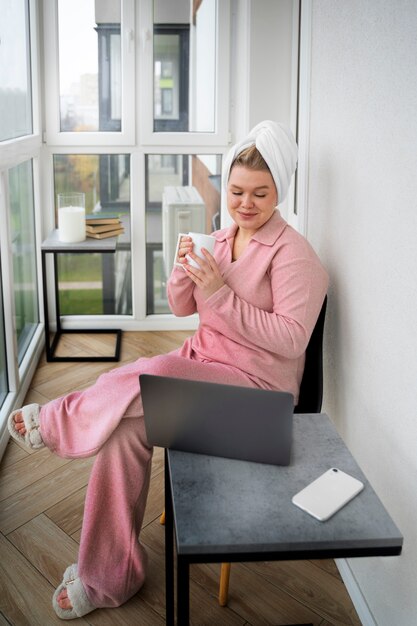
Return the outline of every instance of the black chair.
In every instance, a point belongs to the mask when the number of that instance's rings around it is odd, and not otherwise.
[[[323,337],[325,318],[327,305],[327,296],[325,296],[321,310],[306,350],[305,366],[301,383],[300,388],[298,404],[294,409],[294,413],[318,413],[321,411],[323,394]]]
[[[318,318],[308,344],[306,351],[305,365],[300,388],[298,403],[294,409],[294,413],[320,413],[322,405],[323,391],[323,340],[324,326],[327,304],[327,295],[326,295]],[[219,604],[224,607],[227,603],[231,563],[221,563],[221,570],[219,588]]]

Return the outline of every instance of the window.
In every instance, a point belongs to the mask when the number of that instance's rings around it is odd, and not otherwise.
[[[216,0],[205,0],[201,2],[183,1],[170,4],[164,0],[154,0],[153,52],[154,64],[154,131],[172,131],[215,132],[216,72],[216,22],[217,4]]]
[[[17,397],[27,388],[33,362],[40,353],[41,325],[39,321],[37,252],[35,243],[35,201],[39,196],[39,184],[38,167],[41,148],[39,99],[38,34],[38,3],[31,0],[2,0],[1,4],[0,33],[0,434],[0,450],[3,449],[7,430],[3,428],[6,415],[12,409]]]
[[[81,191],[85,193],[86,213],[117,214],[123,221],[125,233],[118,238],[118,248],[116,254],[58,254],[58,274],[60,305],[60,312],[65,315],[73,315],[132,314],[130,239],[130,157],[125,154],[55,154],[53,158],[55,199],[59,193]]]
[[[60,130],[77,132],[106,130],[121,131],[121,42],[120,31],[121,9],[120,0],[109,3],[98,0],[58,0],[59,49]]]
[[[154,131],[188,131],[189,117],[189,24],[177,25],[154,26]]]
[[[146,159],[146,232],[147,294],[147,314],[169,313],[166,291],[166,283],[172,269],[177,239],[180,232],[196,231],[209,233],[218,228],[220,223],[220,187],[221,155],[161,154],[147,154]]]
[[[15,310],[15,324],[17,339],[19,364],[23,358],[39,322],[38,301],[37,274],[35,243],[35,232],[32,161],[27,161],[9,170],[9,191],[11,234],[11,238],[13,257],[13,275]]]
[[[138,89],[141,113],[139,118],[140,138],[141,143],[165,146],[174,146],[178,140],[178,133],[183,133],[181,140],[182,145],[197,146],[227,145],[229,126],[229,67],[230,45],[230,0],[144,0],[138,3],[142,50],[138,58],[139,75],[146,85],[152,80],[153,88]]]
[[[48,143],[55,145],[124,145],[134,143],[135,113],[134,72],[135,40],[134,0],[52,0],[45,0],[44,15],[44,27],[46,35],[44,39],[45,57],[46,128]]]
[[[136,328],[181,326],[185,322],[173,320],[167,304],[166,283],[172,258],[169,246],[179,225],[170,228],[170,238],[163,226],[163,204],[170,202],[168,186],[187,194],[198,207],[193,214],[200,216],[198,229],[208,232],[219,226],[220,192],[216,186],[220,177],[221,156],[229,143],[228,118],[230,0],[136,0],[46,0],[44,14],[46,126],[47,143],[44,149],[52,164],[50,185],[55,199],[58,193],[85,192],[87,212],[117,213],[122,215],[127,230],[118,239],[118,249],[115,255],[58,255],[58,276],[61,314],[66,315],[124,315],[132,318],[102,322]],[[78,49],[74,51],[75,31],[83,62],[78,64]],[[49,222],[49,229],[57,226],[56,205],[54,219]],[[70,328],[76,321],[67,318],[64,322]]]
[[[32,133],[32,109],[29,25],[28,0],[4,0],[1,5],[2,16],[0,22],[0,141],[21,137]]]

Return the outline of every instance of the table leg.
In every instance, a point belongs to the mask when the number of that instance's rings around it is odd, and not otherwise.
[[[46,253],[42,251],[41,259],[42,271],[42,280],[43,296],[44,316],[45,342],[46,356],[48,361],[50,346],[49,337],[50,333],[49,326],[49,314],[48,307],[47,288],[46,265]]]
[[[189,561],[183,557],[177,557],[177,622],[178,626],[188,626],[189,622]]]
[[[47,271],[46,267],[47,265],[46,252],[42,251],[41,259],[42,271],[43,300],[44,312],[45,347],[46,359],[48,362],[53,360],[53,354],[59,339],[60,331],[60,327],[59,318],[57,321],[55,335],[51,343],[50,336],[49,312],[48,305],[48,296],[47,289],[48,291]],[[57,286],[56,277],[56,269],[55,254],[54,256],[54,275],[55,295],[55,299],[57,298],[56,293]]]
[[[59,284],[58,267],[58,258],[57,254],[53,254],[54,275],[55,295],[55,302],[56,322],[56,326],[57,330],[56,332],[58,336],[61,334],[61,327],[60,304]]]
[[[171,487],[170,483],[169,468],[167,460],[167,452],[165,449],[165,537],[165,576],[166,598],[166,626],[174,626],[174,557],[173,528],[173,513]]]

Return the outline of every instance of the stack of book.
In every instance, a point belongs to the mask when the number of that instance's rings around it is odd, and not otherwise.
[[[86,214],[86,235],[91,238],[100,239],[116,236],[124,232],[124,228],[120,218],[116,215]]]

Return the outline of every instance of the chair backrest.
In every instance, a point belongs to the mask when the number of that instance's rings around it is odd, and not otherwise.
[[[294,410],[295,413],[318,413],[321,411],[323,392],[323,334],[327,303],[327,296],[326,296],[309,342],[306,351],[305,367],[301,383],[298,403]]]

